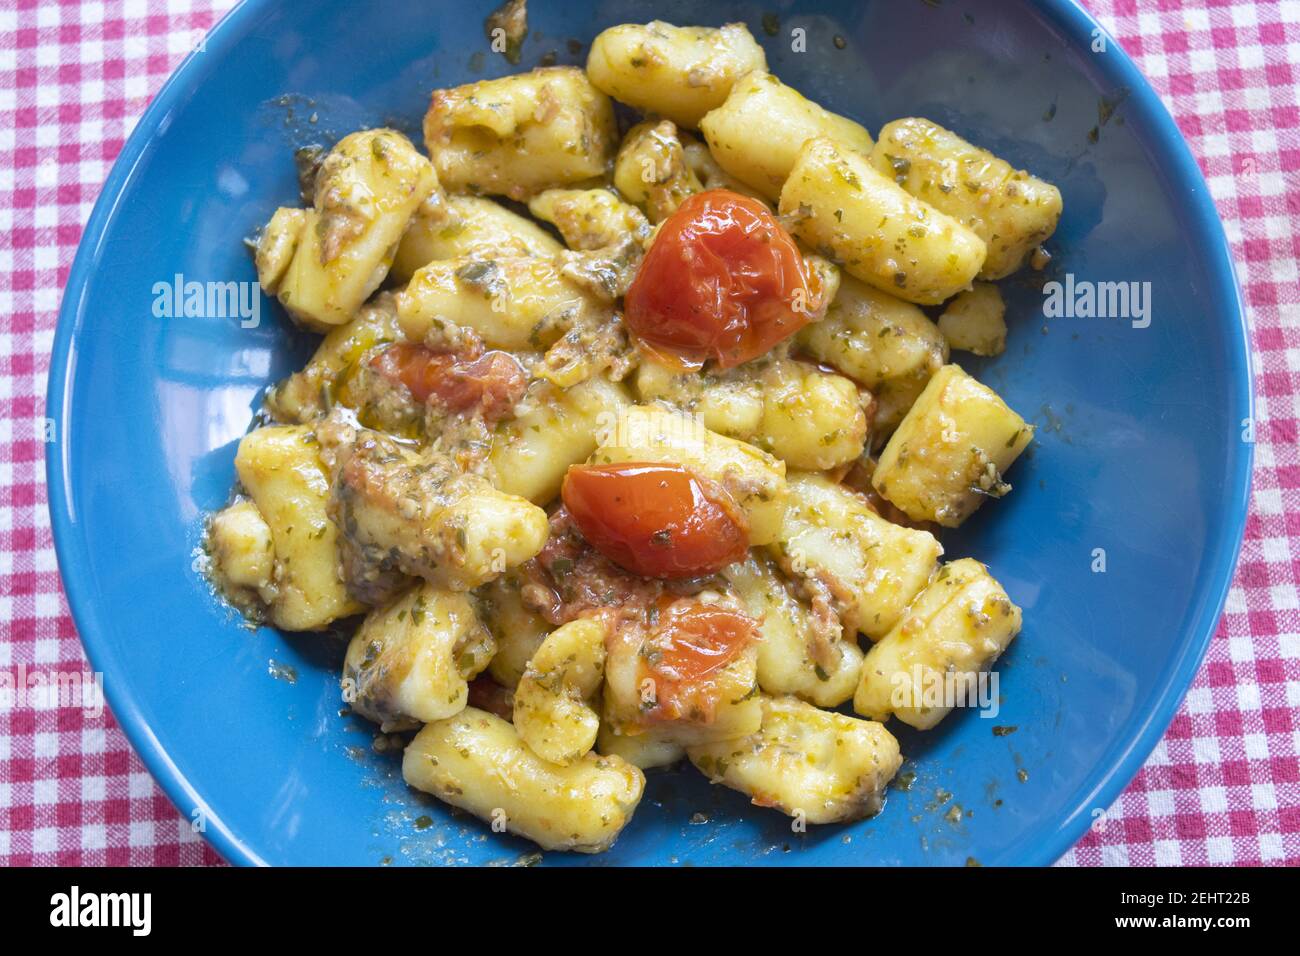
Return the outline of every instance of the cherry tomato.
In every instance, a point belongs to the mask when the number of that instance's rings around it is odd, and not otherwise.
[[[759,637],[757,621],[745,614],[706,604],[677,602],[661,612],[659,623],[648,639],[642,654],[643,675],[655,683],[655,707],[647,716],[654,720],[671,720],[690,715],[710,722],[718,704],[714,677]]]
[[[711,358],[722,368],[729,368],[762,354],[823,314],[826,306],[820,283],[815,280],[793,240],[761,202],[727,190],[710,190],[692,195],[664,222],[625,297],[625,321],[630,330],[650,348],[696,366]]]
[[[477,405],[488,418],[511,408],[522,395],[527,383],[526,376],[516,360],[506,352],[440,353],[420,344],[399,343],[387,347],[370,360],[370,366],[381,375],[406,387],[418,403],[435,402],[450,411],[462,411]]]
[[[721,487],[676,464],[624,463],[607,465],[571,466],[562,485],[562,500],[585,539],[601,554],[628,570],[647,577],[660,578],[692,577],[714,573],[727,565],[744,558],[748,548],[748,521],[732,497]]]

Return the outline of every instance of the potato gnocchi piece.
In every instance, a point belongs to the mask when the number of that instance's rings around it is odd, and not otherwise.
[[[407,339],[420,341],[441,321],[474,330],[489,347],[518,351],[545,349],[575,325],[596,325],[610,317],[610,307],[564,273],[564,260],[532,257],[485,259],[473,257],[434,261],[416,271],[406,289],[397,293],[395,299],[400,325]]]
[[[870,133],[859,124],[843,116],[829,112],[767,72],[760,70],[746,76],[733,87],[725,102],[703,119],[700,124],[713,158],[724,171],[773,201],[781,195],[783,185],[799,159],[801,148],[809,139],[827,137],[844,149],[866,155],[874,145]]]
[[[259,603],[268,604],[274,600],[275,552],[271,529],[251,499],[240,499],[213,516],[207,528],[207,548],[212,560],[215,580],[220,590],[238,606],[253,608]]]
[[[749,373],[749,362],[729,372],[681,370],[648,354],[642,360],[636,372],[634,381],[637,398],[643,403],[652,407],[655,402],[665,402],[685,411],[699,415],[705,428],[745,442],[757,435],[762,425],[763,401],[761,384]]]
[[[1021,611],[982,564],[970,558],[950,562],[939,571],[891,632],[868,652],[854,699],[854,711],[874,720],[886,721],[891,715],[919,730],[933,729],[956,704],[974,706],[978,700],[977,680],[980,673],[987,671],[1021,631]]]
[[[370,611],[348,645],[342,676],[343,698],[355,712],[380,725],[383,733],[415,728],[421,723],[450,717],[468,705],[468,681],[485,669],[496,648],[468,596],[421,583],[390,603]]]
[[[951,348],[986,357],[999,355],[1005,350],[1007,334],[1005,318],[1005,305],[998,287],[989,283],[976,282],[971,290],[960,293],[948,303],[938,321],[938,327]]]
[[[599,756],[591,752],[564,768],[534,755],[510,722],[469,706],[452,717],[427,724],[407,746],[403,761],[403,777],[408,784],[491,823],[501,822],[508,831],[530,839],[545,849],[596,853],[609,849],[632,816],[645,788],[643,772],[616,756]]]
[[[753,70],[766,68],[765,54],[743,23],[731,23],[716,29],[705,27],[678,27],[660,20],[643,25],[625,24],[606,29],[592,43],[586,69],[593,84],[613,98],[648,113],[662,116],[685,128],[696,128],[706,113],[722,104],[738,79]]]
[[[533,215],[554,225],[559,231],[568,247],[574,250],[595,250],[615,245],[629,235],[643,247],[648,245],[651,232],[650,224],[639,209],[623,201],[610,189],[549,189],[530,200],[529,209]]]
[[[276,295],[289,314],[307,327],[323,331],[347,322],[386,278],[396,248],[411,217],[439,185],[432,165],[403,135],[389,128],[356,132],[342,139],[326,156],[316,176],[314,209],[293,212],[277,211],[260,238],[256,257],[260,282],[268,294]]]
[[[880,639],[891,629],[928,580],[943,549],[929,532],[897,526],[876,514],[863,497],[819,475],[805,473],[788,475],[789,505],[780,534],[770,549],[785,572],[831,602],[849,635],[861,632],[874,641]]]
[[[360,612],[364,607],[350,597],[339,574],[337,549],[338,529],[328,515],[329,482],[319,456],[319,444],[312,429],[305,426],[271,426],[254,430],[243,437],[235,457],[235,467],[241,484],[270,529],[275,551],[274,599],[269,608],[270,620],[285,630],[304,631],[323,629],[336,619]]]
[[[289,267],[308,222],[308,209],[281,207],[276,210],[258,238],[255,250],[254,261],[260,284],[268,294],[274,294]]]
[[[390,273],[392,279],[405,285],[420,268],[436,260],[467,258],[485,259],[531,257],[550,258],[559,254],[564,247],[537,224],[490,199],[467,195],[435,196],[420,207],[412,219],[398,246]]]
[[[585,617],[564,624],[547,636],[530,661],[515,691],[513,721],[521,737],[537,755],[560,766],[568,766],[590,751],[595,743],[600,723],[599,706],[594,699],[603,681],[607,626],[601,618]]]
[[[838,620],[832,615],[815,616],[810,609],[795,597],[772,560],[756,552],[748,560],[734,564],[723,571],[723,575],[736,591],[752,617],[760,621],[762,638],[758,650],[757,677],[760,688],[770,695],[794,694],[821,707],[835,707],[850,699],[858,684],[863,654],[852,635],[844,636]]]
[[[853,821],[877,814],[883,806],[887,785],[900,768],[902,759],[897,741],[882,724],[821,710],[794,697],[764,697],[762,726],[750,737],[687,747],[689,759],[711,780],[750,796],[755,806],[768,807],[813,824]]]
[[[797,337],[797,344],[814,358],[837,369],[871,391],[877,400],[872,430],[886,434],[894,429],[935,372],[948,361],[948,344],[936,325],[915,305],[878,290],[850,276],[845,276],[824,320],[804,328]]]
[[[620,733],[608,723],[602,721],[596,741],[596,750],[602,755],[617,756],[642,770],[674,765],[686,756],[686,750],[681,744],[668,740],[660,739],[653,730],[633,735]]]
[[[621,412],[631,404],[623,387],[599,375],[564,390],[546,382],[535,382],[517,409],[518,416],[497,426],[488,460],[489,472],[496,486],[504,492],[527,499],[537,504],[546,504],[558,495],[563,477],[569,466],[583,462],[597,449],[600,434],[613,426]]]
[[[520,590],[522,583],[517,574],[512,572],[501,576],[477,591],[483,620],[493,635],[497,649],[489,665],[489,672],[494,681],[511,691],[517,686],[533,656],[551,631],[553,626],[523,604]]]
[[[851,462],[862,454],[867,436],[868,422],[857,386],[848,379],[799,362],[778,361],[763,376],[763,415],[760,429],[761,445],[780,457],[791,468],[805,470],[829,470]]]
[[[601,442],[589,461],[594,464],[625,462],[666,462],[677,463],[719,483],[730,492],[748,516],[750,545],[759,546],[773,541],[779,532],[785,509],[785,464],[778,459],[752,445],[723,436],[707,429],[699,419],[666,406],[640,405],[621,410],[601,437]]]
[[[351,321],[330,331],[324,338],[305,367],[273,386],[267,394],[266,406],[277,420],[288,423],[307,423],[325,415],[338,396],[340,386],[355,369],[366,355],[379,346],[400,340],[402,336],[392,296],[382,292],[360,309]]]
[[[758,360],[721,373],[680,372],[648,357],[638,369],[636,383],[641,402],[664,401],[701,416],[704,427],[724,436],[751,443],[783,460],[789,468],[824,471],[855,460],[863,452],[868,426],[864,402],[854,382],[840,376],[825,372],[808,363],[782,359]]]
[[[989,497],[1001,497],[1011,490],[1002,477],[1032,440],[1034,430],[994,392],[954,365],[946,365],[931,379],[880,455],[871,483],[879,493],[915,521],[933,521],[947,527],[957,527]]]
[[[580,68],[557,66],[435,91],[424,120],[425,143],[444,186],[452,191],[505,195],[520,201],[546,189],[570,185],[608,174],[618,136],[609,98],[592,84]]]
[[[851,275],[902,299],[920,304],[938,304],[969,287],[985,260],[985,243],[971,229],[911,195],[871,166],[866,157],[824,136],[806,142],[781,192],[779,211],[793,221],[792,232],[813,249],[838,263]]]
[[[682,143],[672,122],[664,120],[656,123],[648,121],[634,126],[625,137],[615,162],[614,185],[624,197],[644,210],[652,223],[659,223],[668,218],[688,196],[701,191],[703,187],[686,160]]]
[[[1053,235],[1062,211],[1062,196],[1056,187],[1008,164],[988,151],[970,143],[945,128],[921,118],[901,118],[884,126],[870,159],[879,172],[894,179],[904,189],[972,229],[987,245],[987,257],[979,274],[982,279],[1000,279],[1018,270],[1032,251]]]
[[[446,458],[431,452],[416,453],[378,432],[344,426],[330,440],[334,457],[331,511],[362,558],[383,571],[394,569],[452,590],[463,591],[477,587],[534,556],[546,541],[549,527],[545,511],[522,498],[501,492],[480,476],[462,472]]]

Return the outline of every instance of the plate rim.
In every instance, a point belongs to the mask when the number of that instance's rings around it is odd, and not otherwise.
[[[136,123],[105,180],[82,233],[62,295],[51,351],[44,416],[55,423],[56,440],[45,444],[47,502],[61,582],[84,652],[92,667],[99,668],[103,628],[89,589],[85,549],[79,547],[73,498],[68,485],[68,418],[78,333],[84,317],[84,291],[93,273],[97,250],[115,216],[118,201],[152,146],[154,133],[167,122],[170,113],[229,53],[231,48],[279,0],[240,0],[206,34],[203,57],[192,51],[177,66]],[[1094,820],[1090,807],[1110,807],[1137,774],[1166,731],[1199,670],[1224,609],[1244,540],[1253,478],[1254,442],[1230,443],[1224,517],[1217,529],[1225,541],[1208,572],[1209,582],[1182,652],[1170,661],[1165,680],[1152,689],[1155,702],[1136,735],[1119,741],[1124,750],[1090,791],[1079,795],[1074,809],[1061,818],[1048,838],[1027,850],[1018,865],[1051,866],[1074,846]],[[1160,146],[1174,161],[1165,171],[1186,196],[1184,212],[1195,224],[1215,269],[1209,280],[1220,298],[1232,305],[1235,319],[1229,335],[1233,348],[1227,358],[1229,377],[1239,394],[1226,396],[1255,420],[1254,371],[1248,317],[1239,287],[1231,247],[1198,162],[1162,99],[1119,43],[1075,0],[1034,0],[1047,25],[1056,27],[1071,50],[1100,31],[1111,46],[1101,68],[1131,90],[1126,109],[1141,111],[1150,144]],[[161,745],[140,712],[133,695],[105,681],[105,696],[114,718],[140,759],[175,806],[208,806]],[[240,865],[271,865],[215,813],[208,810],[203,838],[226,861]]]

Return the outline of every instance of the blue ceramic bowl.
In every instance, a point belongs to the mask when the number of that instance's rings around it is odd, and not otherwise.
[[[652,773],[645,800],[613,851],[597,858],[550,853],[544,863],[664,864],[1049,864],[1068,849],[1133,776],[1168,724],[1204,653],[1222,607],[1244,526],[1252,451],[1242,432],[1253,408],[1243,315],[1225,236],[1199,171],[1175,125],[1131,62],[1080,8],[1065,0],[854,3],[813,0],[720,3],[534,0],[522,69],[553,51],[561,63],[584,62],[569,46],[621,21],[748,22],[779,76],[814,99],[875,129],[897,116],[926,115],[1059,185],[1066,209],[1053,242],[1053,278],[1150,283],[1150,326],[1115,319],[1044,317],[1042,293],[1027,282],[1007,284],[1011,336],[1006,354],[971,369],[1039,427],[1038,441],[1010,474],[1017,490],[944,540],[950,556],[980,557],[1024,609],[1026,628],[1001,665],[1001,714],[993,721],[958,712],[930,734],[899,733],[914,779],[875,820],[793,834],[788,820],[686,770]],[[339,715],[337,641],[244,628],[191,566],[205,513],[223,504],[233,480],[232,457],[265,385],[297,367],[312,345],[265,299],[258,328],[242,328],[239,319],[156,318],[157,282],[256,279],[242,239],[297,193],[291,148],[383,122],[416,131],[431,89],[514,71],[485,47],[482,19],[495,2],[246,2],[222,21],[155,99],[119,157],[89,222],[70,276],[55,342],[47,405],[57,431],[48,458],[51,515],[66,589],[85,646],[120,724],[183,815],[205,821],[207,839],[232,863],[507,863],[532,849],[404,788],[395,757],[371,752],[371,727]],[[791,51],[790,29],[805,30],[806,52]],[[781,17],[777,37],[761,28],[769,10]]]

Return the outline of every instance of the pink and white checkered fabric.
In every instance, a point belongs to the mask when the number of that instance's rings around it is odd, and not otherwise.
[[[1236,254],[1253,330],[1258,404],[1255,492],[1240,567],[1209,655],[1173,724],[1141,773],[1062,864],[1300,864],[1300,328],[1300,0],[1085,0],[1162,94],[1200,161]],[[196,40],[232,3],[222,0],[0,0],[0,670],[82,671],[85,661],[60,585],[47,514],[42,436],[43,396],[60,297],[84,222],[114,159],[149,99]],[[220,862],[158,790],[109,714],[93,720],[77,709],[0,708],[0,864],[208,864]]]

